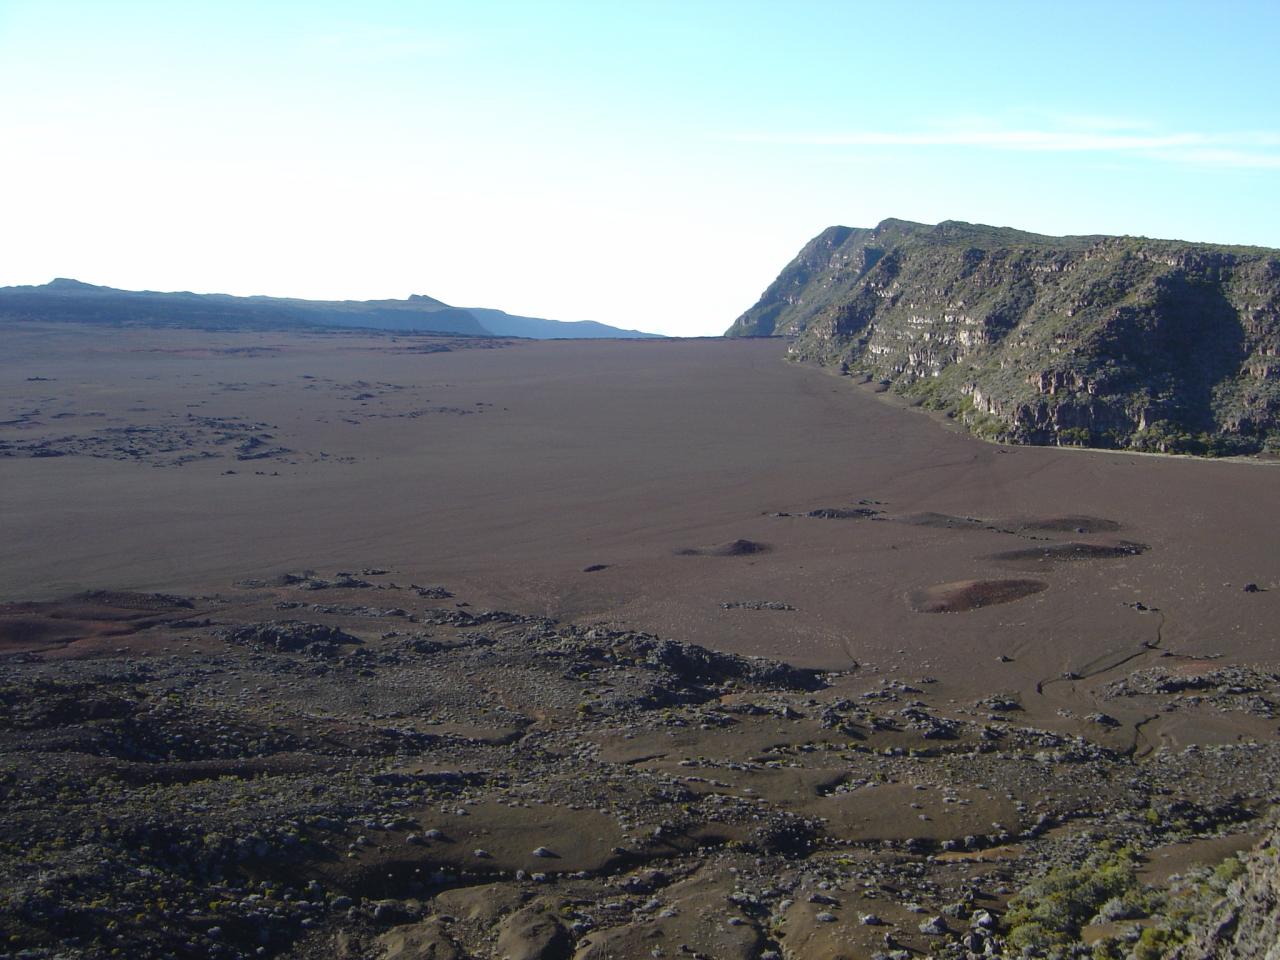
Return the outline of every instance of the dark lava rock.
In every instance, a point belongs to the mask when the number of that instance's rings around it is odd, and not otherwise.
[[[319,624],[290,620],[250,624],[228,629],[221,632],[222,637],[230,642],[268,648],[281,652],[288,652],[306,649],[313,652],[314,646],[331,647],[346,644],[361,644],[360,639],[335,627]]]
[[[635,642],[636,652],[644,656],[644,661],[651,666],[673,672],[679,680],[692,683],[740,680],[755,684],[813,691],[824,685],[819,671],[795,667],[782,662],[763,658],[752,658],[712,651],[706,648],[677,641],[644,637]]]

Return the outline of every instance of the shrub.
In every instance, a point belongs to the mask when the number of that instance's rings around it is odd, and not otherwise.
[[[1133,890],[1137,884],[1134,868],[1136,857],[1132,850],[1104,845],[1079,866],[1057,866],[1033,882],[1012,900],[1006,918],[1010,943],[1019,948],[1029,947],[1038,951],[1051,951],[1055,947],[1066,947],[1078,939],[1081,928],[1097,914],[1102,905]]]

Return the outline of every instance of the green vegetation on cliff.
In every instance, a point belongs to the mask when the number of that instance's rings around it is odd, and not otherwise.
[[[1110,236],[1049,237],[1008,229],[949,221],[933,226],[888,219],[873,229],[829,228],[807,244],[754,305],[731,326],[728,336],[792,336],[791,357],[840,367],[957,417],[980,435],[1017,442],[1070,444],[1205,454],[1241,453],[1280,448],[1280,250]]]

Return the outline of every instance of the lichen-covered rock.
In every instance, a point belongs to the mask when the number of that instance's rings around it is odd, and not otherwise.
[[[241,625],[224,630],[222,636],[230,642],[283,652],[306,650],[313,652],[327,651],[340,645],[361,643],[360,639],[337,628],[327,625],[290,620]]]

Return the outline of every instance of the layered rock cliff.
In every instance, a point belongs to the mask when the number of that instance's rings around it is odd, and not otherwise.
[[[1110,236],[1052,237],[951,221],[932,226],[888,219],[873,229],[829,228],[807,244],[754,305],[731,326],[728,336],[789,336],[791,357],[834,365],[958,417],[980,435],[1017,442],[1073,444],[1188,453],[1240,453],[1280,448],[1280,250]]]

